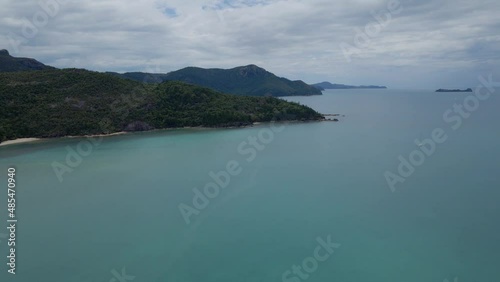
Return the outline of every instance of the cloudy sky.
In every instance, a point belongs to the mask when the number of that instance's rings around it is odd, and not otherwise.
[[[394,88],[476,87],[478,75],[492,74],[500,77],[500,1],[496,0],[371,0],[125,0],[57,0],[61,3],[54,6],[55,0],[0,0],[0,49],[8,49],[13,56],[33,57],[47,64],[62,68],[75,67],[101,71],[143,71],[163,73],[189,66],[228,68],[243,65],[256,64],[278,75],[311,83],[327,80],[336,83],[385,85]]]

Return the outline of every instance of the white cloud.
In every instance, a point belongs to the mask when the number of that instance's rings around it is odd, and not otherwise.
[[[500,20],[497,16],[500,11],[500,2],[493,0],[466,1],[462,0],[426,1],[401,1],[403,9],[358,55],[354,55],[350,63],[346,61],[339,46],[341,42],[352,44],[356,28],[362,29],[374,19],[370,12],[386,11],[389,0],[218,0],[148,0],[136,1],[114,0],[86,1],[68,0],[56,16],[50,18],[47,25],[39,29],[37,35],[22,46],[16,56],[33,57],[58,67],[79,67],[102,71],[142,71],[149,67],[158,65],[160,71],[166,72],[188,66],[215,67],[232,67],[254,63],[282,76],[314,82],[324,80],[343,83],[366,84],[383,84],[396,87],[423,87],[434,88],[442,83],[449,84],[455,79],[457,86],[473,83],[480,71],[497,72],[500,50]],[[37,0],[18,1],[0,0],[0,47],[12,50],[8,40],[9,34],[22,35],[23,18],[30,19],[41,10]],[[449,73],[460,73],[460,77],[452,77]]]

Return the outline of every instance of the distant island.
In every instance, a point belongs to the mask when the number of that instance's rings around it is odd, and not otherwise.
[[[468,88],[464,90],[456,89],[439,89],[434,92],[472,92],[474,91],[470,88]]]
[[[144,83],[110,74],[78,69],[58,69],[46,66],[34,59],[13,58],[3,49],[0,53],[0,104],[3,108],[0,112],[0,142],[22,138],[44,138],[106,134],[121,132],[147,131],[157,129],[192,127],[238,127],[251,125],[256,122],[283,121],[304,121],[325,120],[324,116],[306,106],[272,97],[254,97],[225,94],[208,88],[177,81],[168,81],[160,83]],[[253,70],[239,69],[241,75],[254,76]]]
[[[364,86],[356,86],[340,84],[333,84],[329,82],[323,82],[310,85],[322,91],[324,90],[331,89],[387,89],[387,87],[385,86],[376,86],[372,85]]]

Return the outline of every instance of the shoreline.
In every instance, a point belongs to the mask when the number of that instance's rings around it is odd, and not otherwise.
[[[85,138],[102,137],[115,136],[128,134],[130,132],[126,132],[122,131],[123,132],[118,132],[107,134],[86,135],[78,136],[69,136],[50,138],[44,138],[47,139],[57,139],[68,138],[72,139],[77,138]]]
[[[5,146],[20,144],[31,143],[38,141],[55,140],[63,139],[68,138],[68,139],[85,138],[102,137],[106,137],[122,135],[128,134],[130,132],[114,132],[116,133],[104,134],[89,135],[75,136],[65,136],[61,137],[43,138],[20,138],[12,140],[8,140],[1,143],[0,142],[0,147]]]
[[[0,147],[3,146],[13,145],[18,144],[29,143],[37,141],[44,140],[41,138],[18,138],[18,139],[3,141],[5,142],[0,143]]]
[[[69,138],[70,139],[82,138],[105,137],[117,136],[130,134],[147,132],[164,131],[178,130],[187,129],[209,130],[214,129],[228,129],[247,128],[255,126],[261,126],[271,122],[255,122],[255,123],[243,126],[225,127],[187,127],[173,128],[155,129],[146,131],[126,132],[124,131],[107,134],[83,135],[79,136],[67,136],[47,138],[20,138],[12,140],[8,140],[0,143],[0,147],[19,144],[32,143],[38,141],[53,140]],[[297,121],[284,121],[287,123],[318,122],[327,121],[333,121],[328,119],[323,120],[319,120]]]

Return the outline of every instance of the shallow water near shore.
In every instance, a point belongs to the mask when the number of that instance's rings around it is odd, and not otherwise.
[[[307,275],[307,281],[440,282],[458,277],[459,281],[494,281],[499,277],[500,245],[497,238],[500,231],[500,180],[498,173],[500,159],[499,90],[473,112],[456,131],[443,118],[443,114],[456,103],[462,103],[470,93],[437,93],[421,90],[331,90],[321,96],[284,98],[310,106],[323,114],[341,114],[340,122],[286,123],[274,130],[267,124],[241,129],[163,131],[106,137],[69,172],[63,173],[61,183],[53,169],[54,162],[67,165],[68,147],[77,150],[83,139],[62,139],[0,147],[0,168],[5,177],[0,178],[6,183],[7,168],[13,166],[17,169],[17,267],[15,276],[8,274],[6,263],[0,268],[0,281],[36,281],[67,282],[110,281],[125,273],[130,281],[153,281],[212,282],[257,281],[283,281],[283,274],[313,255],[320,238],[341,244],[330,256]],[[431,138],[435,128],[442,128],[448,137],[446,142],[437,145],[434,153],[392,192],[384,176],[385,171],[397,173],[400,155],[407,159],[412,151],[420,149],[414,142]],[[239,174],[230,175],[229,183],[201,209],[189,217],[189,225],[179,210],[180,203],[193,208],[194,187],[202,191],[207,184],[216,182],[209,173],[228,172],[228,163],[238,164]],[[0,235],[0,249],[5,263],[8,250],[6,239]],[[250,144],[253,137],[266,139],[255,150]],[[291,281],[306,281],[293,273],[285,277]],[[0,222],[6,225],[6,209],[0,213]],[[4,188],[0,201],[7,203],[7,193]]]

